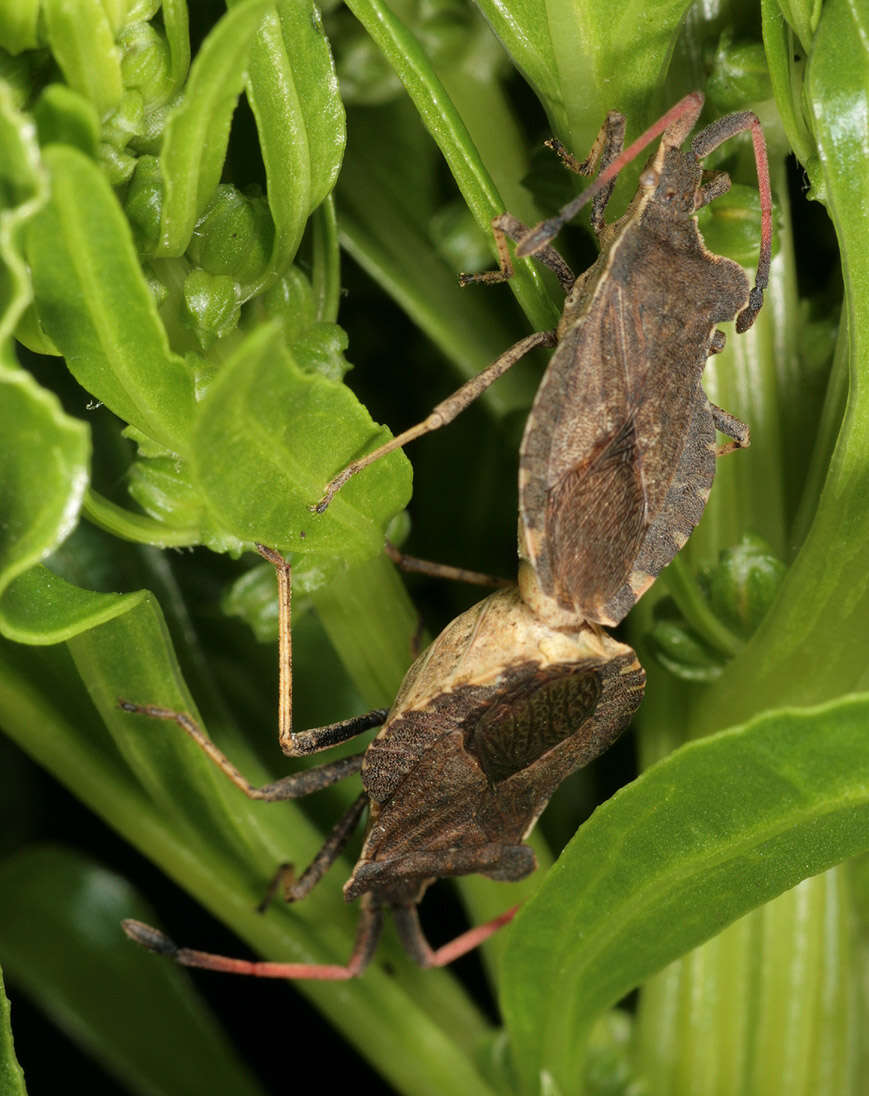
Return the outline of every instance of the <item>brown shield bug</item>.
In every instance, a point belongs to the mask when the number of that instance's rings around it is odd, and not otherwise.
[[[280,742],[285,753],[296,756],[317,752],[381,724],[380,732],[363,753],[254,788],[186,714],[121,700],[123,710],[176,722],[247,796],[268,801],[301,797],[361,770],[363,792],[339,821],[309,868],[296,879],[290,870],[279,873],[272,888],[283,878],[287,900],[304,898],[337,858],[368,806],[369,813],[362,853],[343,891],[347,900],[362,898],[356,943],[347,966],[245,961],[178,947],[159,931],[136,921],[124,921],[125,932],[135,941],[184,965],[275,978],[338,980],[358,976],[372,958],[386,911],[392,914],[405,950],[420,966],[443,966],[479,944],[513,916],[513,910],[464,934],[435,951],[423,937],[416,908],[427,887],[438,878],[478,873],[500,880],[519,880],[535,869],[534,853],[523,841],[561,781],[609,747],[628,722],[643,696],[644,674],[632,649],[612,639],[600,628],[575,620],[571,629],[552,629],[530,611],[515,586],[492,594],[452,622],[410,668],[391,709],[299,733],[291,731],[290,566],[276,552],[259,549],[276,567],[280,586],[281,658]]]
[[[557,345],[528,418],[520,454],[520,555],[536,574],[535,610],[551,623],[578,618],[605,624],[617,624],[686,540],[701,517],[714,475],[716,454],[749,444],[748,427],[708,402],[700,382],[706,359],[725,345],[717,324],[735,319],[738,333],[751,326],[762,304],[771,257],[771,197],[765,146],[758,118],[751,112],[728,115],[700,131],[686,152],[681,147],[698,120],[704,96],[696,92],[680,101],[629,147],[622,151],[623,117],[610,114],[583,170],[602,160],[598,180],[556,216],[530,230],[506,213],[493,221],[502,270],[462,279],[466,282],[505,280],[512,272],[505,237],[517,241],[517,256],[533,255],[555,271],[567,294],[559,329],[526,337],[432,411],[427,419],[349,466],[331,481],[316,508],[321,513],[345,480],[380,456],[450,421],[533,346]],[[722,172],[705,179],[701,160],[730,137],[747,130],[752,133],[761,199],[762,220],[760,254],[754,289],[737,263],[707,251],[696,224],[696,211],[728,190],[731,180]],[[577,278],[547,242],[590,200],[601,251],[593,266]],[[603,223],[604,209],[617,172],[658,136],[661,142],[641,174],[639,189],[625,214],[610,226]],[[734,440],[720,450],[715,445],[716,428]]]

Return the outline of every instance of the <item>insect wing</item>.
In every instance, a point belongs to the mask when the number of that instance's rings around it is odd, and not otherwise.
[[[575,667],[555,667],[520,681],[516,688],[510,689],[484,712],[466,739],[466,747],[479,763],[491,785],[496,785],[530,765],[557,744],[577,732],[596,709],[601,693],[600,675],[594,670],[585,670]]]

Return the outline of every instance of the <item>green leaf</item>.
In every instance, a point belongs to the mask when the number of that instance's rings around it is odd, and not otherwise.
[[[31,293],[29,272],[21,254],[21,239],[24,227],[44,202],[48,194],[47,180],[40,164],[38,146],[30,119],[16,108],[12,89],[4,82],[0,82],[0,185],[5,198],[4,207],[0,213],[0,341],[6,342],[30,302]]]
[[[3,49],[14,55],[27,50],[35,49],[39,44],[38,25],[41,5],[40,0],[22,0],[13,4],[4,4],[0,9],[0,43]]]
[[[91,489],[87,491],[83,504],[83,513],[92,523],[122,539],[162,547],[180,547],[197,545],[202,540],[200,527],[174,528],[152,518],[117,505]]]
[[[764,44],[768,67],[776,103],[787,138],[797,158],[807,167],[814,158],[814,143],[803,113],[802,98],[806,51],[795,38],[782,13],[778,0],[761,0]]]
[[[312,514],[309,508],[318,500],[329,478],[364,450],[388,440],[388,433],[375,425],[348,388],[317,375],[303,374],[282,345],[277,326],[265,326],[248,336],[208,389],[200,406],[193,437],[193,477],[216,525],[247,543],[259,542],[292,552],[329,554],[357,563],[382,551],[385,523],[407,503],[410,485],[406,458],[397,453],[375,463],[346,484],[324,515]]]
[[[2,971],[0,971],[0,1090],[7,1096],[26,1096],[26,1090],[23,1073],[15,1055],[10,1019],[10,1004],[5,992],[3,981]]]
[[[183,85],[188,73],[190,61],[189,20],[186,0],[162,0],[161,9],[163,25],[169,50],[170,66],[170,74],[172,81],[172,94],[176,93]]]
[[[43,11],[49,43],[54,56],[70,86],[92,102],[103,119],[119,105],[123,89],[121,70],[121,54],[114,40],[114,32],[104,5],[98,0],[45,0]]]
[[[0,625],[4,634],[17,642],[33,644],[53,644],[65,641],[90,628],[96,627],[131,610],[147,597],[146,591],[123,595],[93,592],[76,587],[43,566],[32,566],[7,587],[0,605]]]
[[[552,123],[562,132],[567,132],[564,97],[559,85],[559,74],[556,66],[547,6],[542,0],[521,0],[508,6],[495,0],[478,0],[477,5],[500,39],[516,65],[523,73],[548,112]]]
[[[154,962],[153,957],[131,945],[121,931],[120,920],[130,917],[152,922],[155,914],[125,880],[68,849],[46,846],[24,850],[0,864],[0,956],[10,976],[76,1042],[97,1059],[128,1091],[150,1096],[200,1090],[253,1096],[262,1090],[231,1050],[231,1045],[192,986],[191,978],[175,964]],[[0,1081],[4,1096],[17,1090],[5,1085]]]
[[[156,253],[162,257],[181,256],[187,247],[196,221],[208,204],[221,177],[233,113],[243,85],[252,42],[262,24],[269,5],[267,0],[243,0],[223,16],[204,40],[190,70],[181,101],[173,110],[166,125],[160,161],[164,187],[160,238]]]
[[[92,159],[96,159],[99,151],[100,131],[100,122],[98,114],[92,103],[65,85],[57,83],[46,86],[35,104],[33,114],[37,125],[40,145],[45,146],[52,143],[70,144]]]
[[[869,696],[860,696],[812,710],[772,713],[740,727],[686,746],[651,768],[598,809],[566,849],[536,895],[518,915],[504,959],[502,1000],[517,1065],[526,1091],[539,1091],[545,1073],[566,1093],[572,1090],[589,1027],[602,1012],[645,978],[748,911],[810,876],[869,848],[869,753],[866,742]]]
[[[193,407],[193,384],[184,361],[173,354],[133,247],[129,226],[103,174],[95,164],[72,147],[52,146],[43,155],[51,176],[51,199],[27,227],[27,256],[32,269],[37,310],[43,326],[65,356],[70,370],[82,386],[119,416],[174,452],[185,453]]]
[[[314,299],[316,303],[316,319],[321,322],[334,323],[337,319],[341,289],[340,274],[340,253],[337,222],[334,200],[331,195],[312,213],[312,269],[311,280]]]
[[[256,121],[267,179],[269,205],[275,224],[275,239],[269,270],[256,285],[260,286],[283,272],[294,257],[308,217],[331,191],[340,168],[346,136],[343,104],[340,98],[333,60],[318,9],[311,3],[283,0],[264,19],[251,54],[247,92]]]
[[[51,552],[69,533],[75,524],[87,484],[90,453],[89,431],[84,424],[67,416],[54,395],[40,387],[29,374],[17,368],[7,347],[0,357],[0,435],[4,439],[0,451],[0,513],[4,514],[0,528],[0,605],[6,610],[9,583]],[[37,482],[40,490],[32,490]]]

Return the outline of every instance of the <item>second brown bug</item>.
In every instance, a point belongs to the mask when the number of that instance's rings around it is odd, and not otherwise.
[[[529,609],[515,586],[496,592],[456,618],[412,665],[391,708],[302,733],[291,731],[290,566],[274,551],[259,549],[276,567],[280,589],[281,683],[280,742],[290,756],[314,753],[350,739],[376,725],[382,729],[362,753],[294,774],[262,787],[253,786],[186,713],[121,700],[123,710],[177,723],[238,788],[251,798],[268,802],[298,798],[361,771],[363,790],[333,829],[312,864],[297,877],[288,864],[275,876],[270,894],[282,884],[288,902],[304,898],[337,858],[368,809],[363,849],[344,891],[346,900],[362,899],[356,941],[350,960],[344,966],[250,961],[178,947],[160,931],[135,920],[123,924],[132,940],[185,966],[274,978],[341,980],[358,976],[372,959],[386,912],[392,915],[405,950],[422,967],[445,965],[479,944],[511,918],[514,910],[472,929],[437,950],[431,949],[418,922],[417,904],[435,879],[479,873],[504,882],[522,879],[537,867],[533,851],[523,842],[561,781],[607,749],[624,729],[642,699],[645,676],[632,649],[579,619],[571,627],[551,628]]]

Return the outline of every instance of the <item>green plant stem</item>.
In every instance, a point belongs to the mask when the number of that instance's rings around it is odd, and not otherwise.
[[[405,588],[394,566],[383,553],[373,559],[339,575],[333,581],[311,593],[312,600],[328,635],[355,685],[367,703],[373,708],[391,704],[411,660],[413,636],[419,619]]]
[[[727,656],[734,656],[742,645],[738,638],[722,623],[709,606],[699,586],[695,575],[682,556],[677,556],[664,572],[662,577],[679,610],[697,633],[716,650]]]
[[[316,315],[319,322],[337,322],[341,288],[340,275],[340,258],[337,221],[333,196],[329,195],[311,216],[312,234],[312,286],[316,307]]]
[[[728,927],[723,933],[657,975],[644,987],[638,1019],[638,1058],[651,1091],[681,1096],[713,1091],[720,1096],[736,1096],[747,1091],[759,1094],[786,1092],[795,1096],[832,1096],[859,1091],[860,1012],[854,1006],[860,974],[849,958],[847,944],[854,934],[848,892],[842,869],[834,869],[803,883]]]
[[[383,0],[351,0],[348,6],[387,58],[413,101],[423,123],[438,145],[467,204],[481,228],[487,230],[492,218],[503,211],[505,206],[475,147],[465,124],[455,108],[416,39]],[[509,284],[533,326],[542,330],[548,329],[554,321],[554,309],[533,266],[526,261]]]

